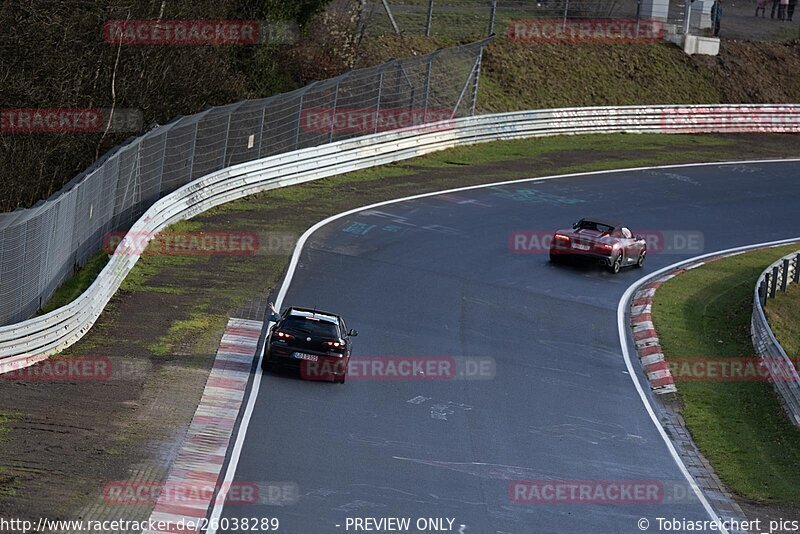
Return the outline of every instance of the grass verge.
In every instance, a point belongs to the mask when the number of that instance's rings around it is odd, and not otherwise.
[[[101,250],[97,253],[76,273],[62,284],[55,292],[51,298],[42,308],[39,312],[40,315],[45,314],[70,303],[82,294],[93,282],[108,262],[109,257],[106,252]]]
[[[797,483],[800,478],[800,430],[792,425],[782,409],[771,385],[767,382],[705,381],[689,381],[676,377],[678,391],[684,402],[682,414],[695,441],[722,480],[739,495],[760,502],[799,506],[800,500]],[[757,251],[719,260],[682,274],[659,287],[654,300],[652,317],[667,359],[756,358],[750,336],[750,321],[754,286],[759,275],[768,264],[796,249],[797,245]]]
[[[0,444],[7,439],[7,435],[9,431],[8,424],[13,421],[17,419],[17,415],[6,413],[0,412]]]

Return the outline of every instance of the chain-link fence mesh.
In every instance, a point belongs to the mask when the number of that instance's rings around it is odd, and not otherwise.
[[[50,298],[59,285],[98,252],[107,233],[126,229],[157,200],[181,186],[224,167],[277,154],[367,134],[465,116],[472,114],[480,53],[488,40],[442,50],[425,56],[389,62],[381,66],[349,72],[333,79],[317,82],[290,93],[213,108],[152,129],[112,151],[50,198],[30,208],[0,215],[0,324],[8,324],[29,318]]]
[[[397,31],[409,34],[452,38],[456,39],[475,38],[495,33],[499,36],[508,35],[510,26],[516,21],[538,19],[564,22],[613,19],[633,21],[657,20],[667,25],[664,33],[683,31],[687,0],[551,0],[439,0],[378,0],[366,2],[363,9],[366,33],[375,35]],[[696,4],[705,0],[695,0]]]
[[[590,34],[597,40],[598,31],[613,40],[634,33],[634,39],[649,38],[655,26],[660,40],[676,40],[685,33],[704,36],[713,36],[712,8],[714,0],[361,0],[363,24],[366,35],[377,35],[396,32],[411,35],[429,35],[435,37],[457,39],[477,38],[495,33],[500,37],[511,36],[509,30],[515,22],[533,20],[559,22],[567,28],[591,21],[596,23]],[[768,0],[765,13],[758,15],[756,2],[730,2],[721,0],[720,36],[732,39],[767,40],[791,40],[800,37],[800,17],[792,18],[797,1],[791,0],[781,20],[778,0]]]

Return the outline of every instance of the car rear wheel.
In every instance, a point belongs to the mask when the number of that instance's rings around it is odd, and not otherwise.
[[[639,268],[642,268],[644,264],[646,253],[645,251],[642,251],[639,255],[636,266]]]
[[[268,371],[271,366],[272,362],[271,353],[268,351],[266,351],[261,365],[262,371]]]
[[[340,384],[344,384],[346,379],[346,375],[342,375],[341,377],[334,380],[334,382]]]
[[[550,253],[549,256],[550,261],[553,263],[558,263],[561,261],[561,257],[556,254]]]
[[[618,254],[614,259],[610,267],[611,272],[615,274],[619,273],[620,270],[622,265],[622,255]]]

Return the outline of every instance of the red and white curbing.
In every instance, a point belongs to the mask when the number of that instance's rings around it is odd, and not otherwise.
[[[652,320],[651,314],[653,298],[658,287],[664,282],[676,274],[669,274],[645,285],[634,294],[631,304],[631,323],[633,331],[633,337],[638,355],[647,375],[653,390],[659,394],[671,393],[676,391],[674,380],[666,364]]]
[[[263,322],[231,318],[228,322],[203,394],[182,446],[171,468],[165,485],[185,486],[191,484],[212,485],[218,482],[237,417],[243,400],[262,328]],[[205,517],[214,497],[209,493],[187,502],[170,502],[171,498],[164,492],[159,499],[150,517],[151,524],[167,524],[167,528],[163,530],[145,530],[142,534],[153,534],[165,532],[193,532],[182,525],[194,524]]]
[[[702,260],[678,267],[648,283],[634,293],[630,308],[633,337],[638,355],[650,382],[651,388],[656,394],[673,393],[677,391],[673,377],[664,358],[663,352],[653,324],[651,315],[653,299],[658,287],[669,280],[685,272],[722,258],[742,254],[742,251],[706,258]]]

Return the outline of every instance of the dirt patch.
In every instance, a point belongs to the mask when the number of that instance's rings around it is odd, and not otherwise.
[[[717,57],[705,56],[694,56],[693,61],[708,76],[719,93],[721,102],[738,103],[797,103],[800,99],[800,41],[789,43],[724,41],[720,47],[720,53]]]
[[[145,256],[131,275],[130,290],[117,293],[87,337],[69,350],[70,355],[107,357],[120,375],[105,381],[77,381],[69,383],[0,380],[0,426],[9,430],[0,434],[0,508],[4,516],[34,519],[102,515],[119,518],[121,511],[103,507],[102,492],[105,482],[132,479],[162,481],[194,413],[227,318],[233,314],[249,313],[261,320],[265,295],[278,283],[288,261],[288,253],[261,253],[253,256],[222,255],[193,257],[179,261],[157,256]],[[188,228],[199,232],[270,231],[290,232],[298,236],[316,221],[343,210],[405,195],[506,179],[603,168],[713,160],[800,156],[800,136],[608,136],[561,137],[455,150],[412,161],[256,195],[197,216]],[[146,508],[125,512],[127,519],[143,518],[150,512]],[[486,156],[506,149],[505,159]],[[607,149],[592,148],[600,140]]]

